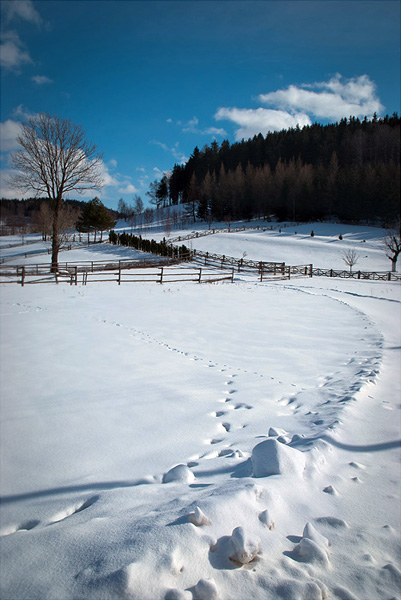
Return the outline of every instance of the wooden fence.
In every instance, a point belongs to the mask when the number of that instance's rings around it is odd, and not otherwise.
[[[99,261],[61,262],[58,263],[59,271],[72,273],[79,272],[92,272],[112,270],[125,270],[139,268],[181,264],[182,260],[165,257],[155,257],[136,260],[119,260],[111,262]],[[0,269],[0,277],[21,277],[23,270],[26,275],[45,275],[49,274],[50,268],[49,262],[29,265],[3,265]]]
[[[26,265],[3,265],[0,269],[0,283],[10,283],[16,281],[22,285],[33,282],[31,278],[36,276],[35,283],[66,281],[77,284],[79,274],[83,274],[83,284],[90,280],[95,281],[94,277],[88,274],[104,273],[97,279],[102,282],[107,280],[134,281],[145,281],[151,274],[141,277],[133,275],[126,277],[122,275],[123,271],[157,268],[161,269],[161,280],[165,281],[163,268],[180,264],[186,261],[192,261],[199,265],[195,275],[187,280],[196,281],[203,269],[209,268],[209,272],[213,269],[218,280],[229,279],[233,280],[233,271],[248,273],[254,273],[262,281],[302,277],[322,276],[336,278],[363,280],[394,281],[401,281],[401,274],[389,272],[371,272],[313,268],[313,265],[299,265],[295,266],[287,265],[283,262],[271,262],[247,260],[243,258],[239,259],[232,257],[194,250],[184,260],[157,256],[140,260],[120,260],[111,262],[97,261],[65,262],[59,263],[59,272],[55,274],[50,273],[50,267],[49,263]],[[153,280],[160,281],[160,273]],[[206,270],[201,276],[205,282]],[[104,274],[110,272],[109,280]],[[225,277],[220,273],[224,271]]]
[[[192,261],[205,265],[222,268],[230,268],[234,267],[238,272],[267,272],[277,274],[284,273],[285,262],[271,262],[247,260],[243,258],[239,259],[233,257],[195,250],[192,250]]]
[[[375,272],[353,271],[339,270],[329,269],[313,268],[312,271],[313,276],[338,277],[338,278],[364,280],[398,281],[401,281],[401,274],[392,272]]]
[[[187,268],[189,269],[165,267],[161,266],[158,270],[154,270],[145,272],[142,270],[135,270],[135,272],[129,272],[120,270],[114,274],[110,273],[95,274],[87,272],[83,274],[83,286],[90,282],[117,281],[118,284],[126,283],[155,282],[160,284],[167,283],[187,282],[210,283],[225,281],[233,282],[234,278],[234,269],[229,273],[226,271],[209,270],[201,268]]]
[[[283,270],[276,273],[269,272],[262,269],[260,271],[260,281],[272,280],[281,279],[290,279],[293,277],[312,277],[313,269],[312,263],[307,265],[299,265],[295,266],[291,265],[284,265]]]
[[[66,270],[60,270],[56,273],[50,273],[48,268],[47,273],[41,273],[39,277],[37,272],[27,272],[23,266],[18,278],[10,278],[6,281],[0,281],[0,283],[11,282],[19,283],[23,286],[33,284],[66,282],[72,285],[78,285],[79,281],[83,285],[96,282],[116,282],[120,285],[124,283],[156,282],[161,284],[165,283],[186,282],[209,283],[224,281],[234,282],[234,268],[230,271],[199,268],[178,268],[170,265],[150,268],[137,268],[130,270],[121,268],[113,270],[83,270],[79,271],[76,265],[74,269]]]

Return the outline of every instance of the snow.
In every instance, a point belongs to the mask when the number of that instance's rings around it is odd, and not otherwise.
[[[246,259],[273,262],[284,262],[290,265],[312,264],[317,268],[329,268],[345,270],[350,269],[343,260],[345,252],[352,249],[356,252],[357,262],[353,268],[354,271],[386,271],[391,270],[391,262],[386,256],[383,238],[387,231],[379,228],[356,226],[347,226],[340,224],[318,223],[296,225],[274,224],[274,229],[246,231],[239,233],[219,233],[190,240],[194,249],[241,258],[246,252]],[[312,230],[315,236],[310,236]]]
[[[233,283],[201,285],[196,283],[142,284],[90,283],[86,285],[1,285],[1,371],[1,597],[7,600],[165,600],[169,599],[286,600],[398,598],[401,582],[400,559],[400,283],[316,277],[259,283],[253,275],[239,274]],[[227,255],[298,264],[313,262],[314,266],[344,268],[340,253],[346,246],[364,253],[357,268],[388,271],[390,264],[382,248],[383,230],[313,223],[284,231],[222,233],[192,240],[193,247]],[[131,256],[131,250],[103,245],[63,252],[60,260],[104,260]],[[15,256],[31,247],[13,248]]]

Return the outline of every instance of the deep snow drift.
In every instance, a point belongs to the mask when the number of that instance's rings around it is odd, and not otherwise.
[[[400,569],[400,284],[308,278],[259,284],[254,277],[240,275],[233,284],[153,284],[25,285],[10,284],[1,286],[1,597],[5,600],[133,599],[308,600],[327,598],[370,600],[399,597]],[[255,233],[248,243],[240,234],[221,234],[196,240],[217,252],[235,255],[229,244],[236,244],[251,257]],[[330,266],[338,252],[336,243],[321,239],[322,259],[316,266]],[[380,242],[354,239],[354,245],[370,243],[372,252]],[[104,246],[105,255],[123,251]],[[88,249],[78,255],[91,260]],[[380,270],[388,269],[388,258]]]

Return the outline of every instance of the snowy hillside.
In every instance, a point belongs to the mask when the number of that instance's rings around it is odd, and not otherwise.
[[[247,600],[320,600],[324,598],[369,600],[398,598],[401,582],[400,549],[400,328],[401,284],[394,282],[341,280],[319,277],[260,283],[254,276],[239,274],[233,284],[141,284],[91,283],[87,286],[3,284],[0,288],[1,312],[1,598],[5,600]],[[382,231],[314,225],[314,238],[308,229],[212,235],[192,240],[193,248],[234,256],[337,268],[345,268],[340,254],[344,248],[357,248],[361,270],[390,270],[382,248]],[[61,260],[102,260],[133,255],[131,250],[106,245],[64,252]],[[21,249],[1,251],[12,261],[21,263]]]

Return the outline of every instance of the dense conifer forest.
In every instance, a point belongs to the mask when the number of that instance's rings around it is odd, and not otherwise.
[[[400,219],[400,119],[396,113],[391,117],[360,120],[356,118],[342,119],[339,123],[324,125],[319,124],[262,135],[231,144],[225,140],[220,145],[215,141],[201,150],[196,147],[185,165],[175,165],[169,179],[164,178],[156,190],[156,200],[159,205],[187,203],[194,217],[206,220],[233,220],[275,216],[282,220],[288,219],[300,221],[333,217],[345,221],[364,221],[391,224]]]

